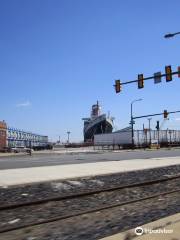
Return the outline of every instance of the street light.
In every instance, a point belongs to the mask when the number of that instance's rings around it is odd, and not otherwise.
[[[69,136],[71,132],[69,131],[67,131],[68,136],[68,140],[67,141],[69,145]]]
[[[131,125],[132,139],[132,148],[134,148],[134,131],[133,127],[134,123],[133,116],[133,103],[144,100],[142,99],[135,99],[137,100],[133,100],[131,103],[131,122],[130,120]]]
[[[149,124],[149,143],[151,146],[151,122],[152,118],[148,118]]]
[[[177,33],[171,33],[164,35],[164,38],[171,38],[175,36],[176,35],[180,34],[180,32],[175,32]]]

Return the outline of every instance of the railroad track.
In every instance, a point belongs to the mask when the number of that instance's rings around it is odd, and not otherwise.
[[[106,188],[104,187],[101,189],[84,191],[79,193],[74,194],[70,194],[67,196],[49,197],[47,197],[41,200],[31,200],[31,202],[17,203],[13,203],[10,205],[0,206],[0,211],[3,210],[12,209],[18,207],[23,207],[28,206],[33,204],[34,205],[48,202],[53,201],[57,201],[67,199],[71,199],[79,197],[87,196],[89,195],[96,194],[104,192],[109,192],[114,190],[118,190],[126,188],[132,188],[142,186],[146,186],[158,183],[169,181],[169,180],[180,179],[180,172],[179,174],[171,175],[165,175],[160,178],[161,179],[150,180],[142,182],[136,183],[126,184],[119,186],[115,186]]]
[[[98,191],[109,189],[113,189],[123,187],[140,183],[162,179],[166,179],[171,176],[178,176],[180,173],[180,165],[174,165],[161,168],[148,169],[135,171],[118,173],[105,175],[96,176],[79,178],[74,179],[60,180],[43,182],[27,184],[23,185],[11,186],[0,186],[0,209],[6,208],[9,206],[14,206],[26,203],[30,204],[40,202],[54,200],[61,198],[72,197],[82,193],[93,193],[95,189]]]
[[[147,205],[156,201],[161,201],[171,199],[171,196],[175,196],[180,200],[180,190],[179,185],[180,179],[180,175],[178,174],[171,176],[163,176],[162,178],[154,180],[120,186],[116,186],[111,188],[106,188],[99,190],[89,191],[70,196],[59,197],[51,198],[29,202],[12,204],[11,206],[6,206],[0,207],[0,240],[4,234],[10,236],[17,232],[29,229],[42,228],[48,224],[64,223],[70,221],[70,223],[74,219],[79,219],[98,213],[103,215],[106,212],[111,212],[117,209],[117,211],[124,208],[129,209],[133,206]],[[41,240],[46,238],[37,238]],[[58,239],[63,239],[62,237]],[[122,210],[123,214],[125,214]]]

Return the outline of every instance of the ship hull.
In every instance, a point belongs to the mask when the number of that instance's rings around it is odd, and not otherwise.
[[[84,129],[84,142],[92,142],[94,140],[94,136],[95,134],[110,133],[112,132],[113,128],[112,120],[107,118],[106,117],[105,115],[101,115],[92,121],[88,122],[90,123],[86,125]]]

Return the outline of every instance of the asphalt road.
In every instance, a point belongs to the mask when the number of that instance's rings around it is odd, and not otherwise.
[[[165,149],[163,150],[155,150],[151,151],[145,150],[124,151],[116,152],[100,152],[78,153],[73,153],[59,154],[55,152],[51,153],[46,153],[48,154],[42,153],[40,154],[36,153],[31,156],[28,155],[22,156],[0,157],[0,170],[6,169],[25,168],[32,167],[47,166],[71,164],[88,163],[107,161],[119,161],[126,160],[141,159],[145,159],[165,157],[175,157],[180,156],[180,149],[175,149],[169,150]]]

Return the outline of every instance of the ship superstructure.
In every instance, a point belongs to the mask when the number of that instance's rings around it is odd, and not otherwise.
[[[92,106],[91,114],[90,118],[85,118],[81,119],[84,121],[84,142],[93,142],[94,138],[94,134],[109,133],[111,133],[113,129],[113,118],[108,115],[104,114],[101,113],[101,108],[98,101],[97,102],[97,103],[93,105]]]

